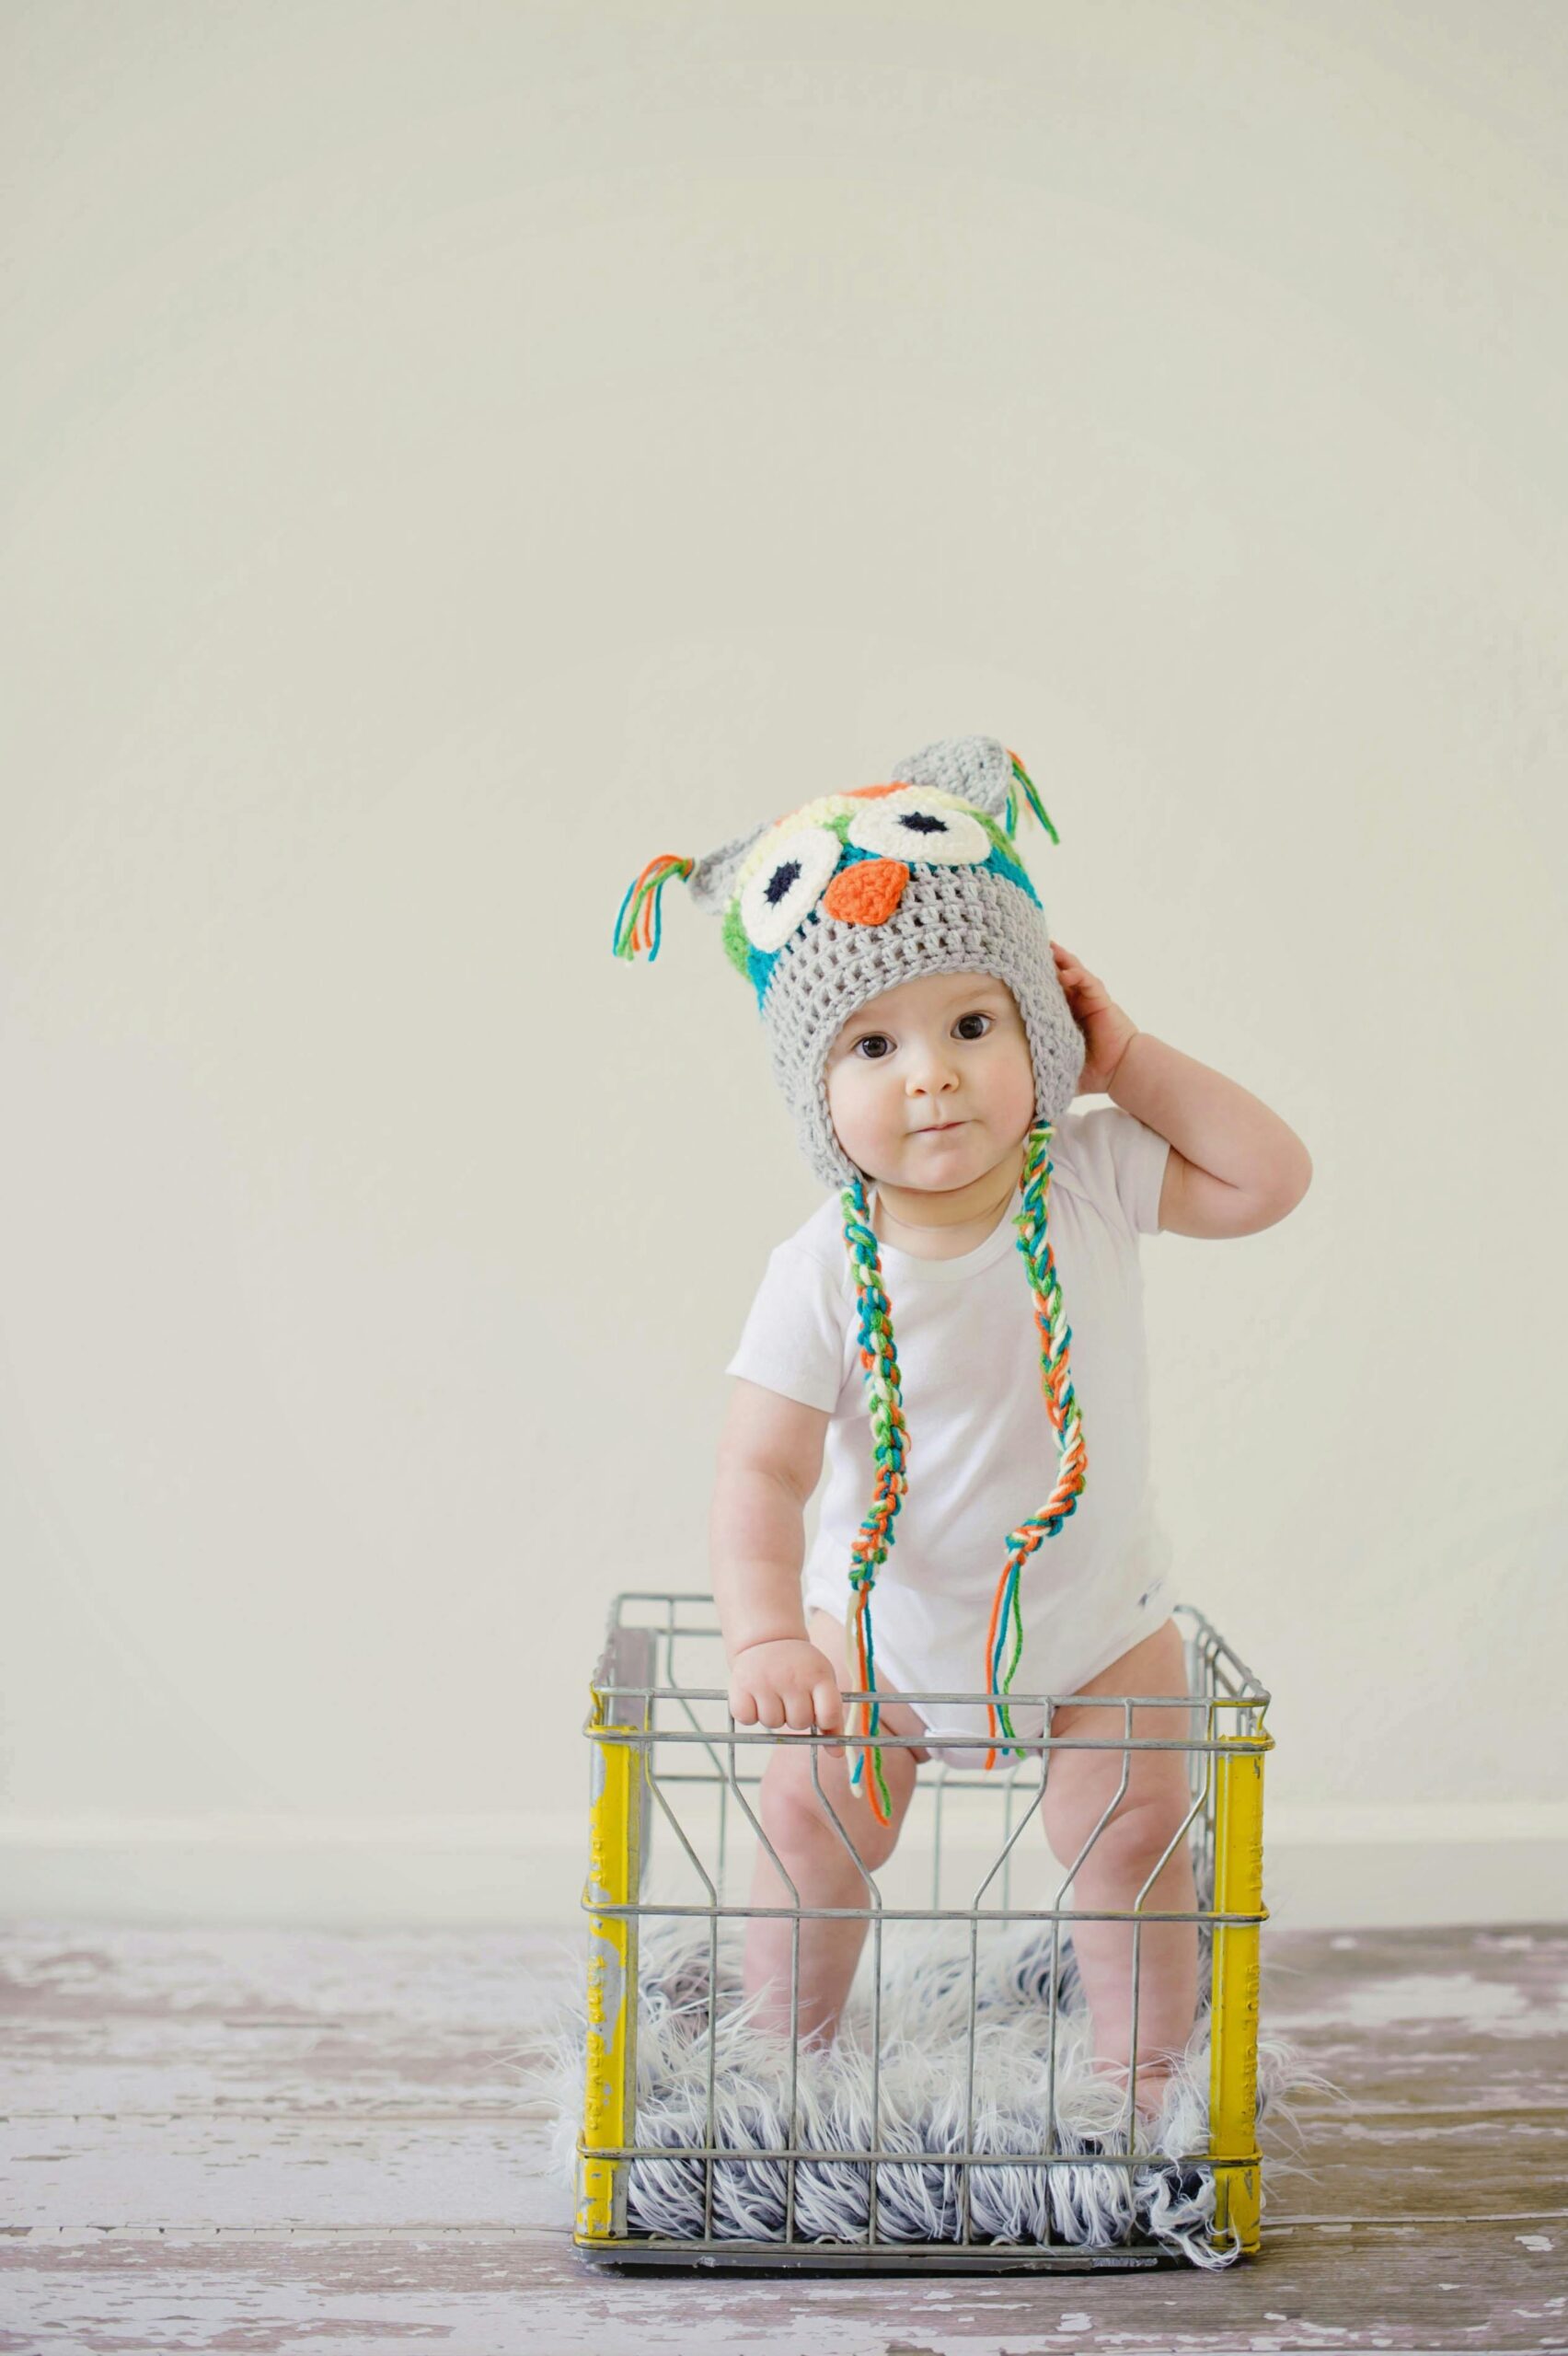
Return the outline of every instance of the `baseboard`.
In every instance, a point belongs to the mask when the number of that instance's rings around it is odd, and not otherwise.
[[[0,1816],[0,1920],[241,1923],[330,1927],[578,1927],[586,1838],[585,1811],[567,1808],[514,1814],[391,1818],[245,1815],[161,1818]],[[1277,1804],[1266,1812],[1264,1897],[1272,1923],[1305,1928],[1568,1922],[1568,1804],[1505,1802],[1354,1807]]]

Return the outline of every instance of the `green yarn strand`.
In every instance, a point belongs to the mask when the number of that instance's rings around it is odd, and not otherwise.
[[[1015,780],[1022,786],[1030,807],[1052,841],[1059,845],[1059,836],[1045,810],[1037,790],[1017,756],[1009,752],[1009,756]],[[1018,811],[1017,785],[1009,791],[1007,801],[1005,825],[1009,835],[1016,837]]]

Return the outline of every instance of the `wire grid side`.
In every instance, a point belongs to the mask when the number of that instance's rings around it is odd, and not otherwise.
[[[1194,1920],[1212,1946],[1210,2146],[1200,2157],[1216,2172],[1216,2228],[1255,2248],[1259,2187],[1252,2105],[1256,2060],[1256,1934],[1261,1920],[1261,1776],[1268,1693],[1200,1612],[1178,1605],[1189,1665],[1189,1697],[1088,1697],[1123,1709],[1121,1736],[1020,1738],[1019,1753],[998,1776],[934,1765],[918,1781],[898,1852],[876,1875],[867,1870],[815,1773],[823,1738],[736,1728],[728,1713],[721,1636],[710,1597],[629,1592],[615,1599],[588,1729],[597,1752],[620,1762],[595,1773],[594,1859],[583,1901],[591,1915],[591,1956],[606,1956],[591,2045],[580,2180],[579,2241],[601,2246],[627,2242],[626,2191],[631,2163],[671,2157],[668,2148],[640,2143],[633,2133],[641,1934],[679,1917],[706,1936],[706,2131],[676,2152],[703,2170],[702,2235],[683,2242],[687,2256],[714,2247],[714,2166],[732,2157],[714,2131],[721,1996],[738,1993],[721,1968],[721,1935],[760,1911],[791,1920],[791,2016],[798,1993],[801,1921],[829,1914],[862,1918],[870,1937],[871,2132],[853,2147],[802,2146],[798,2136],[799,2033],[789,2038],[785,2137],[748,2152],[749,2158],[783,2164],[787,2183],[783,2238],[764,2245],[769,2256],[801,2251],[796,2230],[796,2173],[804,2161],[864,2166],[870,2197],[865,2247],[877,2249],[880,2167],[931,2162],[958,2167],[961,2249],[974,2246],[973,2171],[1018,2164],[1018,2156],[977,2150],[974,2131],[981,1932],[1013,1923],[1049,1926],[1049,2136],[1031,2165],[1074,2166],[1082,2152],[1056,2147],[1055,2074],[1063,1927],[1088,1917],[1130,1922],[1133,1944],[1132,2051],[1136,2052],[1137,1947],[1146,1920]],[[1023,1902],[1015,1884],[1020,1841],[1042,1802],[1052,1750],[1089,1742],[1123,1750],[1123,1781],[1056,1894],[1060,1900],[1120,1800],[1136,1748],[1182,1748],[1187,1754],[1188,1813],[1128,1910],[1116,1913]],[[965,2132],[960,2148],[931,2152],[885,2149],[879,2115],[883,1948],[890,1924],[962,1927],[968,1936],[968,2015],[963,2025]],[[859,1874],[864,1902],[852,1908],[804,1908],[753,1805],[769,1747],[782,1739],[811,1744],[817,1791]],[[730,1885],[744,1831],[768,1854],[791,1904],[764,1911],[738,1903]],[[1198,1885],[1213,1898],[1195,1911],[1146,1909],[1143,1900],[1181,1839],[1191,1840]],[[989,1865],[961,1906],[964,1815],[997,1816],[1003,1821]],[[1202,1716],[1201,1735],[1133,1738],[1132,1711],[1140,1701]],[[1134,2081],[1127,2085],[1125,2143],[1101,2154],[1109,2166],[1147,2165],[1132,2137]],[[1226,1868],[1226,1825],[1254,1837],[1240,1871]],[[677,1870],[655,1895],[649,1868],[660,1851]],[[1233,1800],[1239,1773],[1257,1796],[1250,1813]],[[902,1881],[902,1903],[889,1903],[882,1885]],[[1043,1840],[1031,1852],[1040,1871],[1050,1864]],[[929,1877],[923,1890],[910,1888],[910,1867]]]

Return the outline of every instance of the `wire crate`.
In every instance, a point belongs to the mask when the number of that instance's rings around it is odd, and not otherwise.
[[[872,2270],[918,2268],[1092,2270],[1228,2260],[1259,2248],[1262,2183],[1257,2136],[1262,1779],[1269,1694],[1199,1611],[1174,1606],[1186,1653],[1188,1697],[1011,1695],[1011,1703],[1043,1705],[1042,1736],[1017,1736],[1010,1761],[990,1772],[933,1761],[921,1768],[895,1853],[875,1874],[860,1865],[862,1907],[754,1909],[733,1878],[762,1844],[790,1888],[755,1804],[769,1745],[811,1744],[817,1793],[852,1850],[854,1827],[836,1817],[817,1776],[816,1750],[831,1738],[735,1726],[728,1708],[728,1670],[713,1600],[706,1595],[627,1591],[616,1597],[590,1690],[590,1866],[582,1899],[588,1926],[584,2103],[576,2146],[576,2246],[594,2263]],[[1207,2102],[1202,2149],[1152,2154],[1178,2168],[1201,2165],[1213,2188],[1212,2235],[1184,2259],[1160,2240],[1130,2233],[1103,2247],[1054,2229],[1049,2201],[1040,2211],[1043,2230],[1010,2235],[978,2223],[977,2172],[1004,2163],[974,2142],[975,2043],[986,1952],[1011,1925],[1048,1945],[1050,2096],[1038,2137],[1005,2162],[1032,2171],[1082,2168],[1082,2145],[1059,2135],[1055,2108],[1058,1961],[1077,1922],[1131,1923],[1132,2034],[1136,2048],[1140,1925],[1147,1921],[1195,1921],[1208,2017]],[[862,1916],[869,1929],[860,1965],[870,1984],[870,2131],[862,2144],[798,2141],[799,2032],[790,2035],[782,2138],[730,2148],[716,2134],[721,1943],[761,1911],[790,1919],[797,1986],[801,1920],[814,1913]],[[1055,1751],[1088,1743],[1122,1750],[1124,1790],[1133,1750],[1156,1747],[1185,1751],[1190,1807],[1179,1836],[1190,1840],[1198,1911],[1145,1909],[1151,1871],[1130,1913],[1079,1908],[1061,1902],[1115,1803],[1060,1879],[1042,1830],[1020,1846],[1042,1804]],[[880,2117],[881,2024],[888,1947],[905,1931],[949,1939],[967,1980],[967,2025],[952,2061],[964,2129],[939,2151],[889,2147]],[[661,1993],[652,1981],[673,1928],[704,1953],[698,1994],[706,2010],[706,2114],[686,2136],[639,2143],[639,2026]],[[831,2241],[805,2228],[796,2196],[802,2168],[855,2169],[866,2181],[865,2230]],[[778,2229],[754,2235],[715,2217],[715,2172],[742,2160],[771,2163],[785,2189]],[[954,2188],[942,2236],[920,2239],[886,2225],[889,2170],[935,2167]],[[638,2164],[686,2166],[696,2211],[690,2232],[663,2233],[640,2225],[628,2193]],[[1147,2169],[1147,2142],[1135,2149],[1129,2083],[1124,2141],[1097,2146],[1101,2166]],[[1184,1714],[1172,1737],[1133,1737],[1133,1708],[1164,1706]],[[1055,1705],[1094,1702],[1094,1734],[1052,1735]],[[981,1694],[905,1694],[905,1700],[984,1703]],[[893,1747],[918,1739],[879,1732],[869,1739]]]

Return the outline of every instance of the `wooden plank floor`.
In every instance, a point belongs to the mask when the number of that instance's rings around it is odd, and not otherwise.
[[[1345,2097],[1304,2097],[1294,2131],[1266,2126],[1264,2250],[1218,2275],[1161,2269],[1127,2276],[822,2278],[591,2272],[570,2244],[570,2199],[544,2174],[546,2112],[529,2087],[530,2027],[578,1965],[571,1934],[157,1930],[26,1923],[0,1932],[6,2043],[0,2350],[307,2350],[318,2356],[429,2344],[455,2356],[647,2356],[743,2348],[757,2356],[1020,2356],[1066,2350],[1568,2350],[1568,1929],[1264,1934],[1263,2027],[1294,2036]]]

